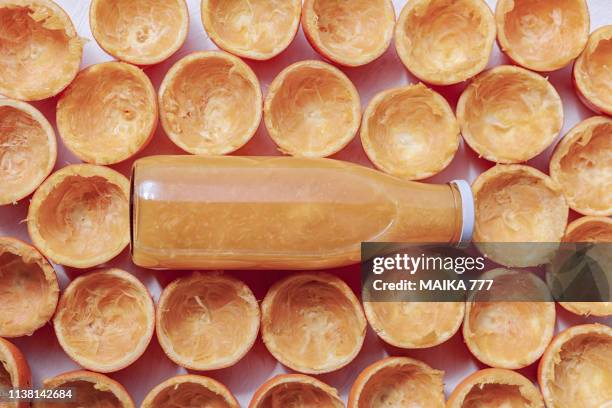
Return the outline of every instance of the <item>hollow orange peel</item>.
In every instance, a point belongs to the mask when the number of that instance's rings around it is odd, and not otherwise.
[[[163,408],[173,405],[178,407],[189,406],[200,406],[203,400],[207,406],[222,408],[240,408],[239,403],[227,387],[214,379],[208,377],[197,375],[181,375],[170,378],[158,385],[148,393],[141,404],[141,408]]]
[[[0,389],[29,389],[31,386],[31,371],[27,361],[24,355],[17,347],[7,340],[0,338]],[[26,400],[20,400],[12,403],[2,404],[8,408],[30,408],[30,403]]]
[[[336,389],[310,376],[299,374],[287,374],[276,376],[266,382],[258,388],[249,404],[248,408],[266,408],[274,406],[290,406],[300,401],[295,407],[343,408],[344,404],[340,398]]]

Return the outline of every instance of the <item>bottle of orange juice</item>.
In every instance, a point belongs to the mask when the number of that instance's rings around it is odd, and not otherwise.
[[[240,157],[157,156],[139,159],[134,165],[132,180],[132,255],[134,263],[143,267],[157,269],[314,269],[337,267],[359,262],[361,242],[389,242],[458,243],[470,239],[473,222],[473,203],[469,185],[463,181],[440,185],[404,181],[369,168],[337,160],[288,157]]]

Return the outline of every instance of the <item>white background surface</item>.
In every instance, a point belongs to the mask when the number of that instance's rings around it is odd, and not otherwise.
[[[447,394],[469,373],[483,366],[471,357],[459,334],[443,345],[426,350],[405,351],[386,346],[369,330],[363,350],[353,363],[338,372],[320,376],[322,380],[337,388],[345,398],[358,373],[368,365],[388,355],[405,355],[424,360],[433,367],[444,370]],[[234,367],[204,374],[219,380],[228,386],[243,406],[247,406],[255,389],[267,379],[286,370],[267,351],[259,338],[252,351]],[[143,357],[129,368],[110,375],[126,386],[138,405],[149,390],[168,377],[187,372],[167,359],[154,337]],[[51,325],[47,325],[32,336],[13,340],[25,354],[32,368],[34,385],[39,387],[43,379],[78,368],[63,352],[56,340]],[[392,44],[388,51],[378,60],[364,67],[343,70],[358,87],[364,108],[374,94],[390,87],[417,82],[403,67]],[[217,49],[204,32],[201,22],[198,0],[188,0],[191,17],[191,26],[187,42],[175,55],[165,62],[145,69],[157,88],[173,62],[192,51]],[[275,75],[289,64],[304,59],[321,59],[308,44],[301,31],[286,52],[268,62],[249,62],[261,81],[264,93]],[[96,43],[90,31],[88,18],[89,0],[56,0],[70,15],[80,36],[89,40],[84,49],[83,67],[111,59]],[[549,75],[550,80],[563,99],[565,114],[564,134],[579,121],[593,114],[578,101],[571,84],[570,66]],[[433,182],[446,182],[456,178],[464,178],[471,181],[481,172],[492,165],[462,145],[454,161],[445,171],[429,180]],[[156,301],[162,288],[175,278],[187,272],[153,272],[132,266],[127,250],[111,263],[135,274],[148,286]],[[13,206],[0,207],[0,235],[14,236],[29,241],[25,221],[29,198]],[[259,272],[242,272],[235,274],[250,284],[258,299],[263,299],[267,288],[284,273],[263,271]],[[278,154],[262,123],[255,137],[237,155],[269,155]],[[605,24],[612,24],[612,0],[589,0],[591,19],[591,31]],[[159,128],[150,145],[139,156],[158,154],[183,154],[167,138]],[[370,166],[357,137],[348,147],[333,157]],[[353,267],[334,271],[358,291],[359,285],[358,269]],[[444,95],[453,107],[465,85],[434,88]],[[51,122],[55,123],[55,98],[35,104]],[[587,321],[558,309],[558,328]],[[62,289],[72,279],[85,271],[57,267]],[[61,140],[56,169],[79,161],[62,147]],[[551,148],[529,163],[545,171]],[[489,67],[509,62],[496,47],[490,62]],[[132,160],[112,167],[128,175]],[[535,380],[536,366],[532,365],[520,372]],[[398,15],[405,0],[394,0]],[[495,7],[495,0],[487,0],[491,7]]]

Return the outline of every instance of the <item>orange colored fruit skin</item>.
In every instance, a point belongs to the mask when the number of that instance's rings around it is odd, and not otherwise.
[[[82,370],[76,370],[60,374],[52,378],[47,379],[43,381],[43,387],[52,389],[60,387],[64,384],[72,381],[76,381],[86,379],[91,379],[97,381],[93,384],[100,384],[100,383],[113,388],[111,392],[119,399],[122,404],[122,408],[135,408],[136,406],[131,396],[122,384],[106,375],[90,371]]]
[[[99,165],[111,165],[123,162],[132,158],[144,150],[149,144],[156,132],[159,125],[159,112],[158,99],[154,88],[147,75],[143,72],[143,77],[139,79],[146,79],[147,80],[145,84],[150,88],[151,96],[150,101],[154,113],[153,124],[145,140],[141,143],[140,147],[128,156],[116,160],[100,162],[83,157],[80,152],[76,151],[71,144],[64,142],[63,145],[74,155],[84,162]],[[88,71],[92,68],[98,65],[123,64],[130,66],[135,66],[126,62],[107,62],[94,65],[84,69],[76,76],[74,81],[63,91],[58,102],[56,113],[56,121],[60,135],[63,139],[60,129],[59,120],[57,113],[60,108],[62,99],[66,93],[75,83],[78,79],[79,75]]]
[[[52,319],[58,304],[60,291],[59,286],[57,279],[57,274],[54,268],[40,252],[33,246],[29,244],[24,241],[14,238],[8,237],[0,237],[0,241],[4,240],[10,243],[12,242],[16,246],[22,246],[30,250],[36,254],[40,257],[40,264],[38,261],[37,264],[41,265],[41,269],[43,269],[43,272],[48,272],[53,280],[49,283],[52,288],[57,290],[57,296],[55,302],[55,306],[53,312],[50,314],[49,319]],[[21,337],[21,335],[17,336],[6,336],[5,334],[5,338],[17,337]],[[50,277],[45,274],[46,279]],[[50,274],[52,271],[52,275]]]
[[[323,391],[337,399],[338,399],[338,396],[333,394],[334,389],[326,384],[310,376],[301,374],[281,374],[270,379],[259,387],[254,394],[247,408],[259,408],[260,404],[267,393],[269,391],[277,385],[290,382],[291,383],[303,383],[316,386]]]
[[[130,366],[140,359],[146,350],[153,336],[155,328],[155,321],[153,321],[152,327],[149,332],[143,335],[148,338],[147,345],[140,355],[138,357],[128,364],[123,365],[119,368],[111,370],[102,370],[97,367],[86,367],[79,362],[71,353],[65,352],[65,354],[75,363],[81,366],[86,370],[79,370],[82,371],[90,371],[98,373],[106,374],[122,370]],[[56,324],[57,313],[63,308],[66,302],[66,294],[69,288],[66,288],[66,291],[62,293],[53,322],[54,328]],[[88,275],[94,274],[103,271],[97,270],[98,271],[93,271],[78,277],[75,281]],[[152,295],[147,287],[143,285],[145,288],[152,304],[154,304]],[[155,311],[149,318],[155,319]],[[65,349],[58,336],[59,343],[65,351]],[[57,337],[57,329],[55,329],[56,335]]]
[[[599,106],[589,100],[582,92],[577,82],[576,75],[576,62],[572,69],[572,84],[576,94],[581,102],[589,109],[595,113],[599,114],[604,115],[612,116],[612,109],[605,109],[607,107]]]
[[[573,337],[566,337],[573,332],[577,328],[582,329],[581,333],[587,332],[591,329],[596,329],[607,328],[608,330],[612,330],[609,326],[597,323],[592,324],[586,324],[567,328],[555,336],[540,359],[537,370],[537,377],[539,386],[542,394],[543,394],[546,405],[549,408],[556,408],[548,403],[547,398],[548,391],[545,386],[547,379],[543,376],[545,375],[544,370],[549,361],[554,361],[555,354],[560,346],[561,346]]]
[[[96,42],[105,52],[122,61],[141,67],[155,65],[165,61],[173,55],[183,46],[186,41],[190,26],[190,22],[188,8],[187,4],[185,0],[175,0],[182,4],[181,6],[186,10],[186,19],[184,22],[186,27],[183,29],[184,33],[174,49],[170,52],[168,52],[159,57],[152,60],[144,61],[137,61],[134,59],[122,57],[117,53],[110,49],[97,39],[92,28],[92,34]],[[94,27],[95,14],[94,7],[97,6],[98,0],[93,0],[90,5],[89,10],[89,17],[90,27]]]
[[[306,20],[306,13],[304,10],[312,9],[316,0],[304,0],[303,7],[303,11],[301,17],[302,26],[305,37],[313,49],[320,55],[326,59],[338,65],[346,67],[356,67],[366,65],[376,60],[382,56],[382,54],[371,60],[365,63],[349,63],[340,61],[336,58],[325,51],[317,42],[313,36],[308,23]],[[393,11],[394,19],[396,18],[394,5],[390,4]],[[388,48],[393,38],[392,35],[386,47],[385,52]]]
[[[240,405],[231,391],[223,383],[208,377],[190,374],[185,374],[172,377],[154,387],[145,397],[143,402],[139,408],[151,408],[151,404],[156,396],[162,391],[170,386],[172,386],[191,381],[198,382],[197,380],[200,379],[206,382],[211,382],[222,389],[224,393],[223,397],[231,408],[240,408]]]
[[[14,388],[25,389],[29,389],[31,386],[31,371],[28,363],[22,352],[14,345],[10,342],[0,337],[0,350],[6,350],[14,361],[17,374],[17,379],[12,379],[13,383],[12,385]],[[30,408],[30,403],[25,401],[15,403],[14,408]],[[3,357],[0,352],[0,358]],[[1,360],[0,364],[2,364]]]

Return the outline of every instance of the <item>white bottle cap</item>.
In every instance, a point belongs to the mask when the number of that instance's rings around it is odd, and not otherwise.
[[[462,213],[462,227],[461,234],[458,246],[463,247],[467,246],[471,241],[472,239],[475,221],[475,205],[472,190],[470,184],[464,180],[455,180],[450,183],[455,185],[459,191],[461,197]]]

